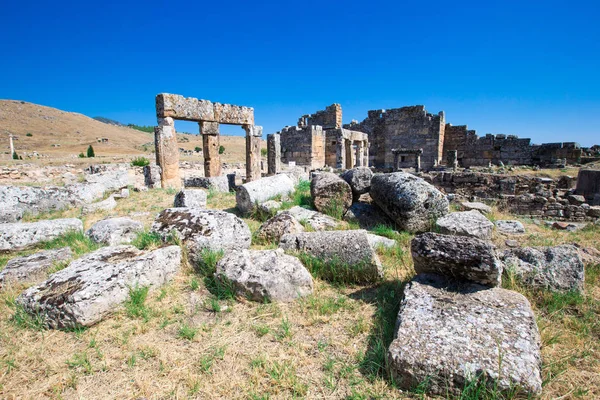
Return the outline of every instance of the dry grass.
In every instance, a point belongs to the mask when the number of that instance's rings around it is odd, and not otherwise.
[[[288,304],[260,304],[243,300],[219,299],[207,289],[202,276],[189,266],[185,267],[168,286],[149,292],[142,314],[124,308],[92,328],[73,332],[42,330],[13,317],[15,313],[14,299],[22,288],[10,288],[0,291],[0,398],[123,399],[203,398],[220,399],[390,399],[427,398],[420,394],[400,392],[387,377],[383,356],[391,340],[403,284],[414,274],[409,248],[411,235],[378,228],[378,233],[393,237],[398,243],[396,248],[378,251],[386,270],[384,282],[374,285],[333,285],[317,279],[313,296]],[[598,266],[589,269],[585,300],[555,299],[546,293],[523,290],[511,279],[505,285],[523,292],[535,307],[544,343],[544,398],[592,398],[600,396],[600,379],[597,373],[600,361],[598,320],[600,287]],[[110,215],[127,215],[138,212],[149,212],[135,217],[149,225],[157,212],[171,205],[174,193],[152,189],[118,201],[118,207]],[[533,244],[578,241],[598,247],[599,231],[573,233],[557,232],[523,221],[531,234],[522,237],[523,243]],[[235,195],[211,192],[208,199],[209,207],[234,211]],[[84,216],[86,229],[94,222],[109,215],[100,213]],[[79,216],[79,210],[69,210],[51,216]],[[258,229],[260,222],[246,218],[252,231]],[[495,211],[494,218],[512,217]],[[504,244],[499,235],[494,242]]]

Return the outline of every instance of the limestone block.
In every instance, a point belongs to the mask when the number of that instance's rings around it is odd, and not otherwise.
[[[59,263],[67,261],[73,256],[70,247],[66,247],[55,250],[46,250],[38,252],[28,256],[16,257],[8,261],[8,262],[2,271],[0,271],[0,288],[12,283],[36,283],[45,279],[47,274],[53,267]]]
[[[71,231],[79,232],[83,231],[83,225],[82,221],[76,218],[69,218],[65,219],[45,220],[35,222],[25,223],[10,223],[0,224],[0,251],[13,251],[20,250],[32,247],[42,242],[49,241]]]
[[[290,233],[297,233],[304,232],[304,227],[289,213],[283,212],[271,218],[262,224],[257,233],[257,238],[264,240],[278,243],[283,235]]]
[[[207,202],[207,195],[205,191],[200,189],[183,189],[176,194],[174,201],[174,207],[204,208],[206,208]]]
[[[251,212],[257,204],[260,204],[277,196],[286,196],[294,192],[295,189],[292,181],[285,173],[263,178],[241,185],[236,192],[236,206],[242,213],[247,214]]]
[[[440,233],[451,235],[468,236],[491,241],[494,224],[490,221],[477,210],[451,213],[437,220],[436,225]]]
[[[324,172],[315,176],[311,182],[311,196],[316,209],[322,212],[326,210],[331,210],[336,208],[340,208],[343,215],[352,204],[352,190],[349,184],[337,175],[332,173]]]
[[[86,232],[86,236],[96,243],[100,243],[112,246],[131,243],[144,228],[142,223],[126,217],[118,217],[101,220],[97,222]]]

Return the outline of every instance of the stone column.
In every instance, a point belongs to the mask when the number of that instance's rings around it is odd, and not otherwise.
[[[415,171],[416,173],[420,172],[421,168],[421,155],[420,153],[416,153],[415,156]]]
[[[261,178],[261,164],[260,166],[261,156],[260,149],[262,134],[262,127],[253,125],[244,125],[242,126],[246,133],[246,182],[250,182]]]
[[[281,171],[281,138],[279,134],[269,134],[267,137],[267,149],[268,157],[267,155],[268,167],[268,175],[275,175]]]
[[[356,165],[357,167],[361,167],[365,166],[364,161],[364,143],[363,141],[359,141],[357,147],[357,154]]]
[[[352,142],[349,140],[345,140],[345,167],[346,169],[350,169],[354,166],[352,150]]]
[[[221,164],[219,152],[220,143],[219,126],[218,122],[199,121],[200,133],[203,139],[203,149],[204,165],[205,177],[217,177],[221,175]]]
[[[369,143],[366,139],[364,142],[364,160],[363,164],[364,166],[369,167]]]
[[[447,151],[447,166],[452,168],[455,172],[458,167],[457,152],[457,150],[451,150]]]
[[[13,135],[9,133],[9,138],[10,150],[10,154],[11,160],[15,152],[13,140]]]
[[[159,126],[155,127],[155,142],[156,160],[161,169],[161,184],[162,188],[174,188],[178,189],[182,187],[179,169],[179,151],[173,118],[167,117],[158,119]]]

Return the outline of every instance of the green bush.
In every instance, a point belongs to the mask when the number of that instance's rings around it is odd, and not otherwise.
[[[17,155],[16,151],[14,151],[12,157],[14,160],[18,160],[19,158],[18,153]]]
[[[225,147],[222,145],[220,145],[219,150],[219,154],[223,154],[225,151]]]
[[[194,149],[194,151],[200,153],[198,152],[202,152],[202,148],[198,146],[197,145]]]
[[[34,136],[30,133],[27,133],[26,135],[27,137],[31,137]]]
[[[78,157],[81,158],[85,158],[86,157],[84,153],[83,152],[79,154]]]
[[[90,157],[95,157],[94,149],[93,149],[92,145],[90,145],[87,150],[87,157],[92,158]]]
[[[268,150],[264,148],[261,148],[261,155],[262,157],[266,157],[268,153]]]
[[[149,165],[150,162],[149,159],[148,159],[144,157],[136,157],[138,158],[134,158],[131,162],[131,166],[137,166],[141,167]]]

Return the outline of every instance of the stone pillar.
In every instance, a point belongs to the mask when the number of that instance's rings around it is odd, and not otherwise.
[[[221,164],[219,152],[220,143],[219,126],[218,122],[199,121],[200,133],[203,139],[203,149],[204,165],[205,177],[217,177],[221,175]]]
[[[10,152],[11,159],[12,158],[15,151],[14,146],[13,139],[13,135],[9,133]]]
[[[355,163],[355,167],[361,167],[364,165],[362,164],[363,158],[363,143],[362,141],[358,141],[356,146]]]
[[[416,153],[415,156],[415,172],[418,173],[421,171],[421,155],[420,153]]]
[[[354,166],[352,150],[352,142],[349,140],[345,140],[345,167],[346,169],[350,169]]]
[[[279,134],[269,134],[267,137],[267,147],[268,175],[275,175],[281,171],[281,138]]]
[[[246,133],[246,182],[250,182],[261,178],[261,164],[260,166],[261,156],[260,149],[262,134],[262,127],[253,125],[244,125],[242,126]]]
[[[369,167],[369,142],[365,140],[363,143],[364,143],[364,150],[363,155],[364,157],[363,166]]]
[[[157,165],[161,167],[161,184],[162,188],[174,188],[178,189],[182,187],[179,169],[179,151],[173,118],[167,117],[158,119],[159,126],[155,127],[155,148]]]
[[[457,170],[458,166],[457,154],[457,150],[450,150],[448,151],[447,152],[447,166],[452,168],[455,172]]]

